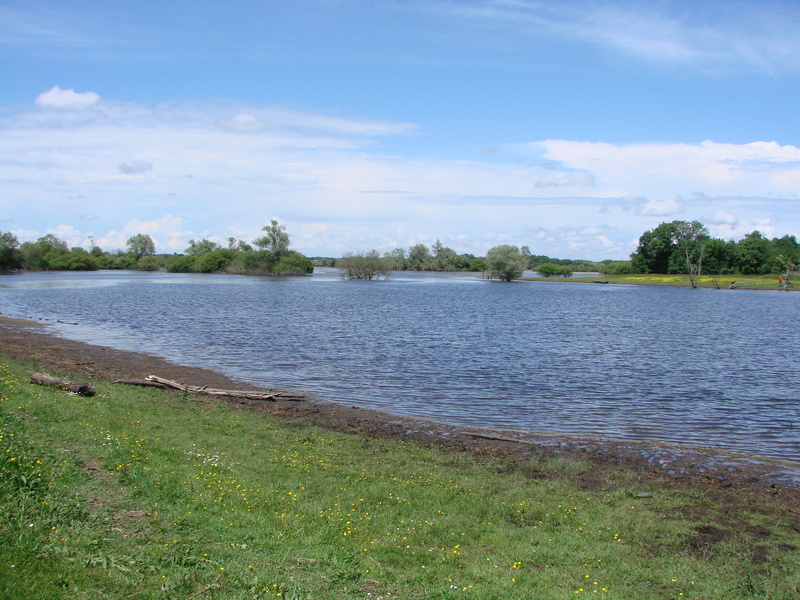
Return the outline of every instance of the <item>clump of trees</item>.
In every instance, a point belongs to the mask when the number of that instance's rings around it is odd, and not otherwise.
[[[42,237],[33,242],[20,243],[12,233],[0,232],[0,270],[72,270],[131,269],[151,271],[165,269],[170,272],[195,272],[208,273],[219,272],[257,274],[296,275],[313,273],[313,263],[301,253],[289,249],[290,239],[284,225],[273,220],[262,229],[263,235],[254,240],[252,245],[233,238],[228,238],[228,247],[224,248],[215,242],[204,239],[199,241],[191,240],[185,254],[164,255],[156,253],[156,245],[151,236],[141,233],[135,234],[126,241],[126,251],[106,252],[94,245],[93,239],[89,251],[79,247],[69,248],[67,243],[51,234]]]
[[[93,243],[88,251],[79,247],[69,248],[66,242],[51,233],[41,237],[35,241],[19,244],[17,239],[12,233],[0,232],[0,270],[22,269],[35,271],[60,270],[87,271],[101,269],[129,269],[156,270],[164,266],[164,258],[155,256],[155,245],[149,235],[139,234],[129,239],[127,251],[105,252]]]
[[[394,261],[389,257],[382,257],[376,249],[368,252],[364,252],[346,253],[342,258],[337,261],[335,265],[340,271],[342,276],[348,279],[355,280],[370,280],[384,278],[389,278],[394,267]]]
[[[257,275],[261,274],[278,275],[305,275],[313,272],[314,266],[310,259],[298,252],[290,250],[290,237],[285,226],[274,219],[262,228],[263,235],[253,240],[252,245],[232,237],[228,238],[228,246],[224,249],[214,242],[204,239],[197,241],[191,239],[184,255],[175,255],[166,262],[166,270],[170,272],[187,272],[210,273],[220,272]]]
[[[800,246],[794,236],[786,235],[780,238],[769,239],[757,230],[745,235],[743,239],[737,242],[711,237],[706,227],[697,221],[690,222],[677,220],[667,223],[662,223],[652,230],[645,231],[640,238],[636,251],[631,256],[630,270],[635,273],[657,273],[661,274],[688,273],[694,286],[700,274],[719,275],[731,274],[762,275],[792,271],[800,261]]]
[[[451,248],[444,246],[438,238],[435,243],[429,247],[421,243],[415,245],[407,250],[400,248],[384,253],[384,258],[391,259],[392,263],[392,270],[399,271],[409,270],[420,271],[480,271],[484,270],[485,265],[482,259],[468,253],[458,254]]]

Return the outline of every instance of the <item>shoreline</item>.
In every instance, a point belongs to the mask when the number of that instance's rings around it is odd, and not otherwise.
[[[305,401],[264,401],[237,399],[219,400],[243,409],[266,413],[294,422],[301,421],[342,432],[380,438],[398,438],[425,445],[436,445],[448,450],[469,452],[480,458],[498,457],[504,460],[526,460],[533,454],[568,457],[589,461],[595,470],[626,468],[647,477],[652,477],[675,485],[768,493],[774,495],[778,490],[800,498],[800,462],[769,458],[710,447],[695,447],[650,440],[605,439],[593,436],[571,436],[539,431],[461,426],[340,403],[335,400],[308,394]],[[39,368],[88,380],[135,379],[155,375],[193,385],[232,389],[265,389],[213,370],[177,364],[163,357],[94,345],[60,336],[45,323],[0,315],[0,356],[34,364]]]

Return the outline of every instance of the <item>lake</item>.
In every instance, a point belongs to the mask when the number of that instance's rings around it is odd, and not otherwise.
[[[319,270],[309,277],[283,278],[103,271],[86,273],[29,273],[0,275],[0,312],[7,316],[49,320],[66,337],[121,349],[153,353],[183,364],[215,369],[241,380],[262,384],[299,388],[336,401],[453,423],[630,439],[657,439],[669,442],[720,447],[776,458],[800,460],[800,413],[797,332],[800,293],[587,284],[567,281],[499,283],[461,274],[400,273],[384,282],[345,281],[332,270]]]

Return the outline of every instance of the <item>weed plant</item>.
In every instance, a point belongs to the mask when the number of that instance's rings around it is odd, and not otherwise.
[[[205,599],[543,599],[592,597],[618,599],[798,598],[800,535],[787,524],[754,511],[736,515],[737,529],[708,521],[715,508],[702,493],[665,488],[642,489],[640,480],[628,472],[610,475],[592,492],[570,482],[588,463],[532,457],[526,468],[509,470],[496,462],[392,440],[367,439],[280,420],[225,404],[98,382],[98,396],[87,398],[27,383],[32,367],[3,360],[0,373],[0,598],[30,600],[68,598]]]

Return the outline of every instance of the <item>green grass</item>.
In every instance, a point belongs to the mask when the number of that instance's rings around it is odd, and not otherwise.
[[[734,274],[732,275],[718,275],[714,276],[704,275],[699,278],[698,287],[727,289],[735,282],[736,289],[781,289],[778,284],[778,275],[748,275]],[[594,282],[601,281],[618,284],[669,286],[690,286],[689,276],[684,274],[646,274],[642,275],[600,275],[596,277],[568,279],[566,281]],[[561,281],[566,280],[559,278],[536,278],[536,280]]]
[[[797,599],[800,534],[772,512],[756,509],[725,515],[701,491],[648,487],[632,472],[607,473],[591,492],[572,482],[590,469],[588,463],[534,456],[520,468],[394,440],[369,439],[287,422],[220,403],[168,396],[159,391],[96,383],[99,395],[90,399],[27,383],[31,366],[0,360],[0,598],[33,600],[57,598],[216,599],[401,599],[432,598],[517,599],[599,597],[611,599],[744,598]]]

